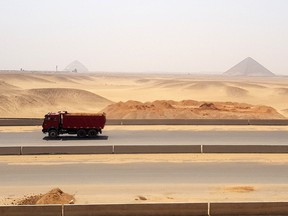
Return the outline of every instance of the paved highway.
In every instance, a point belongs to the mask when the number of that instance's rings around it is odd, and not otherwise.
[[[195,201],[276,201],[287,200],[288,183],[288,161],[274,161],[286,155],[273,156],[269,155],[257,161],[252,154],[250,160],[227,160],[227,156],[221,155],[216,160],[197,160],[198,157],[213,157],[209,155],[186,154],[186,157],[197,158],[193,162],[188,158],[180,159],[183,161],[174,162],[174,155],[168,160],[157,161],[160,156],[160,155],[148,156],[155,157],[157,162],[149,161],[137,161],[140,155],[131,155],[133,161],[112,161],[116,158],[129,156],[123,155],[71,156],[71,159],[63,160],[64,156],[10,156],[0,157],[0,171],[1,175],[0,182],[0,200],[9,197],[21,196],[21,194],[41,193],[49,190],[54,187],[59,187],[70,193],[75,193],[79,203],[139,202],[136,199],[138,195],[145,195],[150,202]],[[103,130],[103,134],[96,139],[78,139],[74,136],[65,136],[57,140],[50,140],[42,133],[38,131],[30,132],[6,132],[0,133],[0,146],[50,146],[109,145],[131,145],[144,144],[153,145],[157,144],[174,145],[237,145],[288,145],[288,131],[174,131],[133,130]],[[38,158],[48,158],[39,162]],[[240,186],[240,188],[233,189],[233,186]],[[51,158],[59,158],[59,160],[51,160]],[[92,161],[90,157],[96,157]]]
[[[51,140],[40,131],[28,132],[0,132],[0,146],[55,146],[59,145],[64,146],[95,145],[135,145],[139,144],[152,145],[228,145],[288,145],[288,131],[167,131],[139,130],[135,131],[123,130],[106,130],[98,138],[92,139],[87,138],[83,139],[79,139],[75,136],[64,136],[56,140]]]
[[[131,155],[129,159],[124,158],[129,156],[119,155],[82,156],[72,157],[46,156],[4,157],[0,158],[0,169],[1,173],[0,186],[0,199],[20,197],[26,194],[37,193],[42,193],[54,187],[59,187],[65,191],[76,195],[77,204],[85,203],[138,202],[136,198],[140,195],[147,197],[148,201],[156,202],[211,201],[280,201],[287,200],[288,183],[288,162],[284,159],[280,164],[277,158],[270,155],[255,160],[253,154],[245,159],[238,158],[222,159],[218,158],[205,160],[206,156],[200,155],[180,156],[181,160],[174,155],[170,155],[159,161],[160,156],[156,155],[154,159],[149,156],[143,160]],[[189,157],[195,157],[193,162]]]
[[[191,184],[279,184],[287,184],[288,180],[288,163],[278,164],[271,164],[251,162],[233,162],[229,163],[225,162],[204,162],[182,163],[165,162],[155,163],[142,163],[106,164],[94,162],[82,163],[61,164],[60,160],[58,164],[32,164],[8,164],[0,162],[1,178],[0,182],[2,187],[10,185],[31,185],[68,184],[99,184],[103,183],[114,184],[118,183],[127,184],[133,183],[134,184],[167,183],[172,184],[176,183]]]

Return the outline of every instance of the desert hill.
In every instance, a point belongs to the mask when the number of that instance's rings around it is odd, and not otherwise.
[[[248,57],[224,73],[224,75],[233,76],[275,76],[275,74],[274,74],[252,58],[250,57]]]
[[[228,102],[203,102],[191,100],[176,101],[170,100],[158,100],[156,101],[143,103],[138,101],[133,101],[121,102],[109,105],[105,109],[101,110],[106,113],[109,118],[114,119],[281,119],[285,117],[277,112],[274,108],[267,106],[259,106],[242,103]]]
[[[112,103],[112,101],[93,93],[84,90],[64,88],[41,88],[37,89],[19,90],[4,92],[0,95],[0,116],[5,117],[13,117],[17,116],[26,117],[43,117],[44,114],[50,111],[68,110],[71,112],[97,112],[101,109]]]
[[[0,80],[0,91],[7,91],[17,89],[19,88],[15,86],[7,83],[3,81]]]
[[[0,71],[0,117],[43,117],[43,112],[63,110],[71,111],[92,112],[99,111],[114,101],[127,101],[132,100],[141,102],[163,100],[169,100],[180,101],[184,100],[209,101],[230,102],[245,103],[255,105],[259,104],[269,106],[275,108],[279,113],[288,117],[288,102],[288,90],[287,86],[288,82],[288,77],[281,76],[267,77],[254,77],[244,76],[240,77],[230,76],[200,76],[185,74],[139,74],[117,73],[108,73],[100,72],[96,73],[44,72],[18,72]],[[108,102],[101,103],[100,99],[94,95],[108,99]]]

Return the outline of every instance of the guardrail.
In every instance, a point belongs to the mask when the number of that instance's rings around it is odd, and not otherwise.
[[[130,204],[104,204],[82,205],[40,205],[18,206],[0,206],[0,215],[3,216],[77,216],[85,216],[89,215],[94,216],[124,216],[154,216],[158,215],[165,216],[224,216],[239,215],[243,216],[247,215],[276,216],[288,216],[288,202],[260,202],[228,203],[214,203],[152,203]]]
[[[42,125],[43,121],[43,119],[37,118],[1,118],[0,121],[0,126],[38,126]]]
[[[107,119],[106,125],[269,125],[273,126],[275,125],[284,126],[288,126],[288,119]],[[43,118],[0,118],[0,126],[41,126],[43,122]]]
[[[211,153],[277,153],[277,154],[284,153],[288,153],[288,145],[112,145],[110,146],[16,146],[10,147],[8,146],[0,147],[0,155],[40,155],[51,154],[49,155],[58,154],[151,154],[188,153],[208,154]]]

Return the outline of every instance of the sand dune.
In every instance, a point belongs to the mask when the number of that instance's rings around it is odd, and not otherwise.
[[[263,89],[268,88],[263,85],[258,84],[254,83],[250,83],[238,82],[229,82],[229,84],[236,85],[234,86],[245,88],[250,88]]]
[[[0,91],[8,91],[17,89],[19,88],[13,85],[5,83],[7,82],[1,81],[0,81]]]
[[[276,88],[278,89],[274,89],[276,90],[276,94],[278,94],[282,96],[288,96],[288,88]]]
[[[36,74],[31,73],[27,74],[15,73],[17,74],[0,74],[0,79],[2,80],[6,80],[10,82],[16,83],[21,82],[25,83],[26,82],[39,82],[46,83],[50,83],[52,82],[44,78],[43,77]]]
[[[19,90],[2,93],[0,97],[0,116],[7,117],[12,117],[16,115],[23,117],[41,117],[49,111],[69,110],[75,112],[97,112],[113,102],[105,98],[90,92],[82,90],[77,89],[57,88],[43,88],[41,89]]]
[[[288,116],[288,108],[286,109],[281,110],[281,112],[283,115]]]
[[[235,98],[244,97],[248,97],[249,95],[249,91],[245,89],[238,87],[227,86],[226,89],[226,94],[231,97],[237,97]]]
[[[203,90],[209,88],[223,88],[227,86],[224,82],[208,81],[200,81],[198,82],[197,82],[189,87],[189,89],[198,89]]]
[[[38,110],[52,111],[51,108],[60,109],[88,111],[93,111],[95,107],[103,109],[109,103],[101,105],[94,103],[91,94],[99,95],[112,101],[127,101],[132,100],[141,102],[163,100],[171,102],[172,101],[192,100],[196,101],[225,102],[229,101],[239,103],[247,103],[253,105],[266,105],[274,108],[280,113],[288,117],[288,113],[284,111],[288,106],[286,102],[288,93],[287,89],[288,77],[271,77],[273,78],[257,77],[250,78],[244,77],[208,76],[177,74],[139,74],[117,73],[106,73],[102,72],[89,74],[40,72],[27,72],[23,73],[17,72],[0,72],[0,90],[1,102],[6,102],[0,104],[0,117],[10,112],[9,116],[19,117],[40,115],[40,111],[36,112]],[[86,91],[85,95],[79,94],[75,94],[71,95],[63,90],[55,93],[53,89],[76,89]],[[38,108],[33,110],[27,105],[32,104]],[[148,115],[153,117],[159,115],[156,113],[151,113]],[[47,98],[54,103],[52,104],[46,101],[42,98]],[[22,112],[23,108],[18,106],[23,106],[25,112]],[[185,117],[185,113],[180,115]],[[164,116],[163,112],[158,111]]]
[[[214,119],[259,119],[281,119],[285,117],[277,112],[274,108],[266,106],[257,106],[243,103],[227,102],[198,102],[193,100],[191,101],[188,100],[176,102],[177,101],[172,101],[158,100],[158,101],[142,103],[138,101],[133,101],[121,102],[109,105],[105,109],[101,110],[106,113],[109,118],[113,119],[167,119]]]

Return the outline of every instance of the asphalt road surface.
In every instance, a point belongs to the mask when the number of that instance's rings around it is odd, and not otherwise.
[[[110,130],[108,131],[103,131],[103,134],[94,139],[85,138],[83,139],[79,139],[75,136],[63,136],[56,140],[51,140],[46,135],[39,131],[31,132],[0,132],[0,146],[55,146],[59,145],[64,146],[97,145],[135,145],[139,144],[146,145],[250,145],[288,145],[288,131],[164,131],[142,130],[133,131],[125,130]]]
[[[270,163],[248,162],[193,162],[184,163],[162,162],[154,163],[146,162],[115,164],[93,162],[89,163],[61,163],[60,159],[58,163],[44,164],[22,163],[11,164],[4,162],[0,162],[1,177],[0,182],[2,187],[14,185],[30,186],[53,185],[62,184],[66,185],[73,184],[115,184],[120,183],[124,184],[159,183],[180,184],[178,183],[201,184],[287,184],[288,180],[288,163]]]
[[[55,187],[59,187],[65,191],[76,195],[77,204],[100,203],[126,203],[137,202],[137,196],[142,195],[148,198],[148,202],[183,202],[219,201],[280,201],[287,200],[288,183],[288,165],[287,160],[280,162],[268,156],[272,161],[263,161],[265,157],[258,160],[252,156],[246,160],[234,158],[227,159],[203,160],[173,162],[173,158],[153,162],[149,156],[147,160],[133,160],[132,155],[126,162],[124,156],[88,156],[81,159],[68,156],[64,157],[54,156],[36,156],[39,160],[32,155],[24,158],[17,156],[0,158],[0,169],[1,173],[0,184],[0,203],[9,203],[13,198],[46,192]],[[236,191],[232,190],[236,185]],[[238,193],[237,185],[240,189]],[[244,191],[241,190],[243,185]]]

